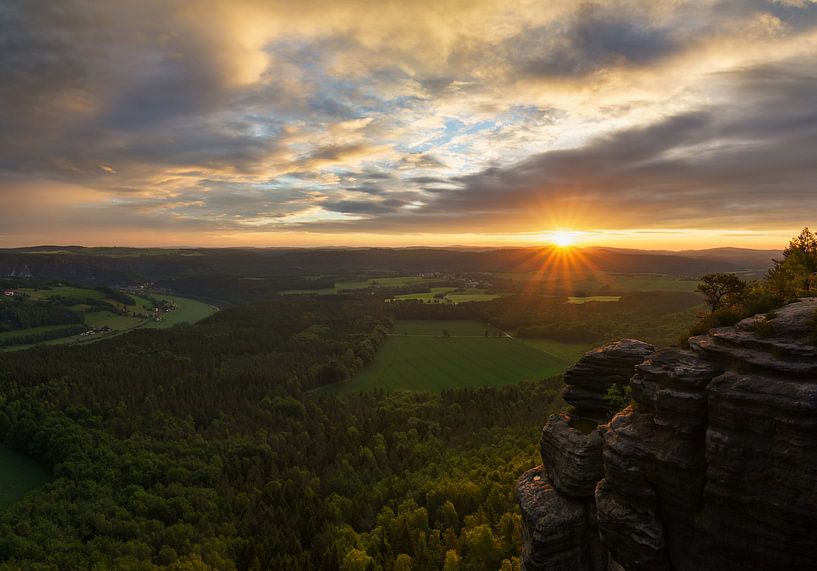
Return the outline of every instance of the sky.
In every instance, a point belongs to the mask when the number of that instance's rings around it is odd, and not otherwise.
[[[677,249],[729,246],[780,248],[805,225],[817,226],[817,4],[813,0],[487,1],[178,1],[0,0],[0,247],[48,244],[160,246],[291,246],[525,245],[551,242],[555,232],[568,232],[578,244]]]

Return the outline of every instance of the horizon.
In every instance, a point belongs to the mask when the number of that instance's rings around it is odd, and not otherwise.
[[[305,250],[316,249],[339,250],[392,249],[396,250],[405,249],[473,250],[525,249],[582,250],[602,250],[607,249],[615,251],[651,254],[681,254],[689,252],[702,252],[722,250],[731,250],[755,252],[782,252],[784,248],[748,248],[732,246],[718,246],[706,248],[668,249],[659,248],[655,249],[598,245],[590,245],[586,246],[577,244],[562,245],[554,244],[515,244],[478,246],[459,244],[389,246],[371,245],[281,246],[257,246],[245,245],[223,246],[170,245],[158,246],[116,245],[93,245],[67,244],[40,244],[8,247],[2,246],[0,250],[23,250],[73,248],[90,249],[140,249],[163,250],[215,250],[219,249],[288,250]]]
[[[728,247],[780,249],[817,214],[817,126],[813,103],[817,98],[817,1],[771,0],[652,3],[643,0],[551,3],[453,2],[444,6],[422,0],[372,7],[361,1],[190,3],[66,2],[54,5],[8,0],[0,8],[0,71],[4,78],[0,99],[0,247],[23,247],[31,243],[132,244],[136,247],[358,247],[533,246],[559,242],[568,233],[576,246],[676,250]]]

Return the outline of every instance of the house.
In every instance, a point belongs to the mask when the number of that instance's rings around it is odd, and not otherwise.
[[[3,293],[6,296],[12,297],[16,294],[15,290],[11,289],[5,289]]]

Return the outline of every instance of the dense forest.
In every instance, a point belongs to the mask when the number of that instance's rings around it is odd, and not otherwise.
[[[0,515],[0,557],[5,568],[32,567],[174,568],[321,569],[476,569],[517,567],[520,523],[511,488],[516,474],[533,462],[535,433],[547,413],[558,406],[558,379],[473,391],[322,396],[319,385],[345,379],[372,357],[391,321],[381,301],[329,296],[325,298],[294,298],[225,310],[198,324],[161,331],[143,331],[81,347],[45,347],[0,355],[0,440],[42,461],[53,470],[53,481]]]

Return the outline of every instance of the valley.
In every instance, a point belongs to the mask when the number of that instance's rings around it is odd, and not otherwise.
[[[662,346],[678,344],[707,308],[687,274],[705,262],[698,260],[678,275],[623,272],[485,271],[485,267],[442,272],[433,269],[440,252],[413,253],[415,265],[425,256],[431,270],[408,272],[400,264],[370,269],[371,260],[336,273],[299,270],[290,275],[244,267],[245,253],[225,254],[219,263],[233,272],[168,277],[167,266],[151,265],[173,254],[139,251],[114,258],[144,265],[133,285],[78,283],[42,276],[0,278],[14,294],[3,301],[6,335],[52,334],[53,328],[79,327],[83,332],[10,346],[0,354],[0,440],[15,456],[6,456],[9,495],[0,506],[0,559],[82,567],[92,558],[112,567],[205,565],[216,568],[355,568],[356,563],[392,568],[407,557],[420,569],[435,569],[456,560],[469,569],[518,569],[524,520],[514,497],[515,479],[538,461],[537,434],[546,416],[564,409],[562,375],[591,348],[622,337],[635,337]],[[55,257],[71,276],[76,252],[35,254]],[[210,255],[180,255],[178,265]],[[88,256],[110,270],[104,253]]]

